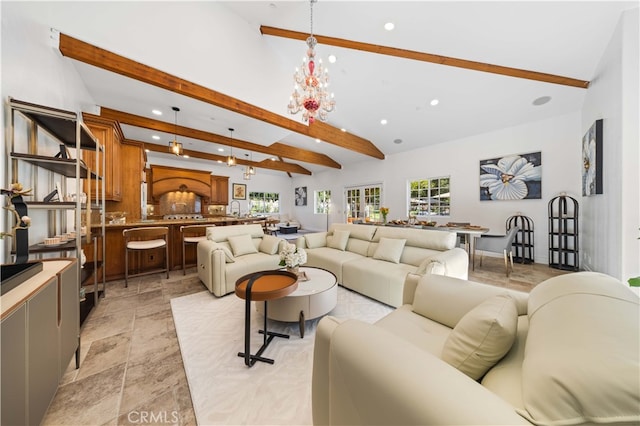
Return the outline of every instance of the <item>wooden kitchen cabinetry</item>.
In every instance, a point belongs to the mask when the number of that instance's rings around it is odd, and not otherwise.
[[[211,200],[210,204],[228,205],[229,190],[228,179],[230,179],[226,176],[219,176],[211,175]]]
[[[105,148],[106,164],[104,176],[105,178],[105,200],[110,201],[122,201],[122,188],[121,143],[124,138],[121,129],[117,122],[109,120],[87,113],[83,113],[83,120],[92,133]],[[94,169],[95,165],[95,155],[91,152],[87,152],[83,154],[83,159],[89,168]],[[97,194],[99,199],[101,194]]]

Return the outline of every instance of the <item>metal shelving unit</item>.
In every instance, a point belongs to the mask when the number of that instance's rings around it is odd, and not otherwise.
[[[77,257],[78,264],[82,265],[81,252],[83,245],[94,241],[94,259],[78,269],[78,290],[81,312],[98,304],[100,281],[104,293],[105,283],[104,274],[99,281],[97,272],[103,262],[97,258],[97,243],[102,242],[102,253],[105,253],[105,202],[104,195],[93,202],[83,203],[80,195],[83,191],[83,180],[92,177],[96,185],[88,185],[87,200],[92,200],[91,193],[104,194],[104,173],[105,167],[104,148],[74,112],[38,105],[9,98],[11,137],[7,139],[7,151],[9,158],[7,174],[9,182],[21,182],[37,196],[39,186],[48,191],[57,190],[58,201],[47,201],[36,199],[26,202],[28,209],[47,211],[48,223],[41,225],[33,223],[31,227],[46,226],[46,232],[49,236],[75,230],[76,238],[56,246],[45,246],[38,243],[29,245],[29,255],[41,258],[56,252],[65,257],[70,256]],[[90,170],[80,158],[83,150],[96,151],[96,170]],[[93,300],[80,299],[80,290],[84,287],[91,288]],[[76,195],[75,201],[65,201],[64,196],[69,186]],[[92,226],[98,219],[100,232],[92,233]],[[75,158],[67,158],[67,148],[74,149]],[[56,145],[60,152],[55,155],[49,154]],[[70,224],[67,212],[74,212]],[[81,314],[81,322],[87,317]]]
[[[561,195],[553,198],[548,204],[549,236],[549,266],[558,269],[574,271],[579,271],[579,222],[578,224],[579,207],[578,203],[574,198],[565,195]]]
[[[507,232],[512,226],[518,226],[519,230],[512,244],[514,256],[513,257],[513,261],[525,264],[529,264],[534,263],[534,223],[531,218],[518,214],[508,218],[506,222],[506,228]]]

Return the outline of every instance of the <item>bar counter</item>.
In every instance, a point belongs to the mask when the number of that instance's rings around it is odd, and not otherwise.
[[[200,225],[223,226],[264,221],[267,218],[253,217],[238,217],[224,216],[222,217],[212,217],[201,219],[167,219],[145,220],[133,220],[129,222],[105,225],[106,251],[104,262],[107,281],[124,279],[124,255],[125,251],[122,230],[131,228],[157,226],[165,226],[169,228],[169,263],[172,270],[182,268],[182,239],[180,227],[187,225]],[[134,274],[135,270],[163,268],[163,248],[142,254],[138,256],[132,255],[130,259],[130,272]],[[186,250],[186,264],[192,266],[196,264],[197,254],[195,245],[189,244]],[[88,261],[93,260],[93,247],[86,247],[85,251]],[[98,244],[97,254],[99,259],[103,258],[101,251],[101,244]]]

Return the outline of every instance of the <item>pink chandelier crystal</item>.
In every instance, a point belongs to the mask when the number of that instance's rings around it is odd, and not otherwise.
[[[295,84],[293,93],[288,104],[288,112],[292,115],[304,110],[302,118],[304,122],[313,123],[317,117],[322,121],[326,121],[328,113],[334,110],[335,104],[333,97],[333,93],[329,94],[327,90],[329,83],[328,69],[322,65],[322,59],[319,59],[316,67],[315,48],[317,41],[313,34],[313,4],[318,0],[311,0],[311,32],[306,42],[308,48],[301,69],[296,68],[294,75]]]

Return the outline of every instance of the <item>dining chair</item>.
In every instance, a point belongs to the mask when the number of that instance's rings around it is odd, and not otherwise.
[[[187,245],[192,244],[197,244],[198,242],[206,240],[206,228],[215,225],[211,224],[205,225],[185,225],[180,227],[180,231],[182,238],[182,263],[183,275],[186,275],[186,249]]]
[[[481,250],[480,266],[482,266],[483,251],[498,253],[502,253],[504,257],[504,261],[506,270],[506,276],[509,277],[511,271],[513,271],[513,265],[512,244],[519,229],[519,226],[513,226],[507,231],[506,235],[488,235],[486,234],[476,237],[473,252],[472,270],[475,270],[475,264],[476,250]],[[509,269],[509,262],[511,267]]]
[[[462,245],[465,249],[468,253],[469,251],[469,240],[470,236],[465,234],[457,234],[456,246],[458,247]],[[448,222],[447,225],[449,227],[461,227],[468,226],[472,223],[468,222]]]
[[[125,242],[125,287],[128,287],[128,278],[133,277],[161,272],[166,272],[167,280],[169,277],[169,245],[168,243],[169,227],[140,227],[122,230]],[[155,250],[164,247],[165,265],[163,269],[157,269],[129,274],[129,255],[131,251],[139,254],[146,251]],[[138,255],[137,270],[140,271],[141,267],[145,262]]]

